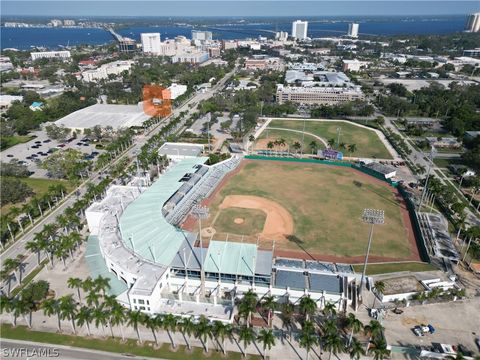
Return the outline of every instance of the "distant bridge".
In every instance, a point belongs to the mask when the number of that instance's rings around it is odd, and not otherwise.
[[[105,28],[105,30],[106,30],[114,37],[117,42],[121,42],[123,41],[123,37],[119,34],[114,31],[113,28],[109,27]]]

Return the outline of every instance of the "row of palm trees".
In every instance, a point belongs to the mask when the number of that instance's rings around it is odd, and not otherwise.
[[[70,322],[71,329],[75,335],[80,327],[85,327],[88,335],[92,335],[92,328],[101,329],[104,336],[116,337],[113,328],[119,326],[122,340],[125,340],[125,325],[136,331],[138,342],[143,343],[140,326],[150,330],[156,346],[160,346],[158,332],[162,330],[167,334],[172,348],[177,348],[175,333],[180,332],[187,348],[191,350],[191,341],[192,337],[200,340],[205,352],[209,352],[209,340],[213,341],[217,350],[226,354],[226,340],[236,342],[245,357],[248,345],[258,342],[262,346],[264,358],[275,344],[277,337],[271,327],[271,317],[275,309],[281,309],[282,327],[290,331],[290,339],[295,319],[295,305],[289,302],[278,304],[272,296],[264,296],[261,300],[252,290],[248,291],[238,303],[240,319],[245,319],[237,325],[227,324],[220,321],[210,321],[205,317],[178,317],[171,314],[160,314],[150,315],[138,310],[129,310],[119,303],[114,296],[106,295],[110,287],[108,278],[99,277],[95,280],[90,277],[84,280],[73,278],[68,279],[68,287],[77,291],[76,299],[72,293],[58,298],[47,296],[40,301],[25,301],[24,289],[16,297],[0,296],[0,311],[12,314],[12,325],[16,326],[17,318],[22,315],[26,317],[28,327],[32,327],[32,312],[42,310],[45,316],[55,316],[57,320],[57,331],[62,332],[62,320]],[[383,335],[383,328],[378,321],[372,320],[368,325],[364,325],[351,313],[346,316],[337,316],[336,305],[328,302],[320,313],[315,300],[305,295],[299,301],[297,306],[300,316],[301,330],[296,332],[299,344],[307,353],[307,360],[311,351],[318,346],[323,350],[329,352],[329,359],[334,355],[348,353],[352,359],[358,359],[367,353],[372,354],[378,360],[385,358],[389,354]],[[259,307],[267,312],[268,326],[256,330],[251,323],[252,315]],[[368,337],[367,348],[354,336],[362,332]],[[109,327],[110,333],[106,334]]]
[[[315,346],[319,346],[330,353],[329,359],[334,354],[347,352],[352,359],[357,359],[368,352],[374,356],[376,360],[384,359],[389,353],[383,334],[383,328],[379,322],[374,319],[366,326],[352,313],[347,316],[337,316],[336,304],[332,303],[326,303],[322,311],[322,317],[318,316],[317,302],[307,295],[299,300],[297,308],[300,315],[301,329],[298,335],[299,345],[307,350],[307,359],[310,352]],[[281,310],[282,327],[291,333],[296,319],[295,314],[295,305],[288,301],[280,304],[276,302],[274,296],[266,295],[259,300],[256,294],[250,290],[244,294],[243,298],[237,303],[239,319],[243,319],[245,328],[251,327],[252,314],[258,309],[267,316],[267,326],[272,327],[272,315],[275,310]],[[354,335],[363,331],[369,338],[365,350],[362,344]],[[377,281],[374,286],[378,295],[382,294],[385,286],[383,282]]]
[[[55,205],[63,199],[67,190],[63,184],[60,183],[55,185],[51,185],[43,196],[39,197],[34,197],[28,202],[21,207],[14,206],[9,209],[8,213],[1,215],[2,226],[1,243],[2,247],[9,240],[14,241],[18,232],[24,233],[25,230],[29,223],[33,226],[37,217],[41,217],[48,211],[52,209]]]
[[[285,147],[287,146],[287,142],[284,138],[275,139],[275,140],[267,142],[267,147],[269,151],[280,151],[285,151]],[[357,144],[352,144],[340,143],[337,147],[341,150],[346,150],[353,154],[357,149]],[[318,143],[314,140],[309,143],[309,145],[312,155],[316,152],[318,148]],[[300,142],[296,141],[291,145],[297,154],[301,150],[303,146]],[[328,142],[328,147],[333,148],[335,144],[335,140],[331,138]],[[252,135],[249,141],[254,141],[255,139]]]

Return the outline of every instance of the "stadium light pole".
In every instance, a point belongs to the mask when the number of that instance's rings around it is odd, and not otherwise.
[[[418,206],[418,211],[421,211],[422,206],[424,201],[428,186],[433,160],[436,154],[436,150],[434,146],[432,146],[430,152],[428,164],[428,168],[426,178],[419,205]]]
[[[368,209],[364,209],[363,216],[362,214],[362,219],[364,223],[370,224],[370,230],[367,248],[361,280],[360,287],[359,295],[361,297],[366,275],[366,271],[371,244],[373,235],[373,231],[374,225],[378,224],[384,224],[384,210]]]
[[[208,207],[198,204],[193,207],[192,212],[193,216],[198,220],[199,226],[200,253],[201,281],[201,294],[204,298],[205,294],[205,276],[204,271],[203,250],[203,241],[201,231],[202,233],[202,227],[201,225],[202,219],[207,219],[209,215],[209,211]]]

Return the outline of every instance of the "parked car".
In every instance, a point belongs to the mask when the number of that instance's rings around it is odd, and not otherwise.
[[[49,139],[47,139],[42,142],[44,143],[49,143],[52,141]]]
[[[84,144],[81,142],[77,142],[76,144],[77,146],[81,146]]]
[[[6,156],[10,158],[11,158],[15,155],[11,154],[7,154]]]
[[[57,145],[57,148],[62,148],[66,146],[66,144],[61,144]]]
[[[35,141],[35,144],[41,144],[43,142],[39,141]]]

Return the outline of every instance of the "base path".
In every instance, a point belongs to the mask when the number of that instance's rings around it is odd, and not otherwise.
[[[254,209],[263,211],[267,215],[261,236],[269,239],[276,238],[284,238],[288,235],[293,234],[294,228],[294,223],[291,214],[281,205],[273,201],[261,197],[242,195],[227,195],[219,207],[219,208],[224,209],[234,207],[249,209]]]

